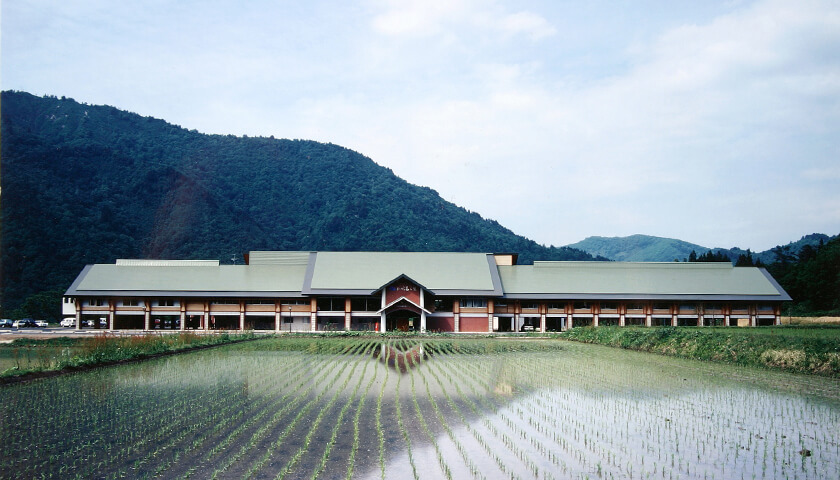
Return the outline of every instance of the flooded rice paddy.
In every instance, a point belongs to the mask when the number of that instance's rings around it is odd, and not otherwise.
[[[358,478],[362,479],[631,478],[671,479],[838,478],[840,466],[840,380],[793,375],[668,358],[596,346],[558,341],[446,340],[280,339],[257,341],[0,388],[0,402],[5,410],[0,423],[0,478]]]

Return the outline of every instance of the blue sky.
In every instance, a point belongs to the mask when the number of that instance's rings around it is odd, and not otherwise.
[[[207,133],[310,139],[342,145],[363,153],[410,182],[436,189],[443,197],[543,244],[566,245],[592,235],[623,236],[638,233],[677,238],[707,246],[766,249],[814,232],[840,234],[840,3],[828,1],[653,1],[613,2],[422,0],[320,1],[138,1],[3,0],[0,87],[61,96],[93,104],[107,104]]]

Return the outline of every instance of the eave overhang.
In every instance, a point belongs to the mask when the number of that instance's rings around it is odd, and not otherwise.
[[[403,301],[407,302],[421,311],[427,314],[433,313],[422,307],[413,301],[408,298],[403,296],[391,302],[387,305],[376,312],[376,313],[380,314],[388,310]]]

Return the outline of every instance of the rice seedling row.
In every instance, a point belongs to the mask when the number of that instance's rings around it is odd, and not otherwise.
[[[281,396],[261,396],[261,402],[249,405],[250,410],[257,410],[246,417],[245,405],[238,403],[231,406],[234,413],[226,417],[222,417],[214,427],[205,431],[191,442],[177,458],[173,458],[168,462],[161,462],[155,470],[155,475],[160,475],[167,471],[172,476],[177,476],[173,470],[179,469],[178,460],[193,466],[183,476],[187,477],[201,465],[205,464],[255,426],[261,423],[271,413],[284,403],[294,390],[301,387],[306,381],[301,375],[307,366],[306,361],[296,361],[289,370],[285,381],[279,387],[279,391],[286,392]]]
[[[293,454],[291,458],[275,478],[284,478],[289,475],[296,476],[304,476],[295,472],[299,471],[306,471],[308,467],[300,465],[305,454],[310,453],[310,444],[316,448],[320,448],[313,440],[323,420],[329,415],[342,394],[355,376],[354,373],[358,368],[360,364],[364,364],[363,371],[365,370],[369,362],[364,361],[364,357],[370,350],[370,345],[365,345],[361,354],[355,357],[350,371],[340,386],[335,392],[326,405],[320,409],[318,414],[312,422],[311,426],[303,439],[301,447]],[[318,470],[319,465],[326,462],[335,443],[335,439],[331,435],[340,428],[344,415],[341,413],[334,426],[324,425],[323,429],[329,430],[331,439],[326,441],[326,447],[314,469]],[[352,405],[355,395],[362,383],[364,375],[358,376],[352,395],[347,401],[346,405]],[[312,460],[319,459],[313,455],[309,455]],[[311,475],[317,477],[317,472]],[[345,408],[341,409],[346,412]]]
[[[336,443],[340,427],[345,416],[358,397],[359,391],[362,386],[364,377],[370,362],[365,362],[358,382],[355,386],[349,400],[344,405],[340,411],[336,422],[332,429],[329,440],[326,445],[325,449],[320,461],[313,472],[310,478],[314,480],[325,470],[328,459],[329,460],[331,452]],[[363,356],[369,354],[373,344],[368,344],[365,349]],[[361,412],[361,399],[360,404],[356,406],[358,412]],[[358,428],[357,424],[354,429],[356,432]],[[368,387],[372,381],[367,383]]]
[[[427,371],[419,371],[418,374],[424,383],[426,396],[435,413],[436,418],[466,466],[471,476],[479,480],[484,480],[486,477],[481,473],[480,468],[475,461],[467,451],[463,443],[457,437],[438,404],[432,393],[430,385],[426,376]],[[448,467],[445,472],[451,472]],[[448,474],[447,478],[451,478]],[[441,447],[435,446],[439,449]]]
[[[353,418],[353,439],[350,453],[346,468],[345,479],[350,480],[353,476],[355,466],[356,456],[359,450],[361,433],[360,428],[360,424],[361,416],[364,411],[366,400],[373,385],[377,378],[378,369],[374,369],[374,373],[368,382],[357,406],[356,412]]]
[[[247,454],[261,451],[265,453],[261,456],[240,474],[241,476],[261,469],[269,460],[274,453],[283,443],[284,439],[292,433],[298,424],[327,392],[327,389],[323,389],[313,398],[304,404],[292,419],[273,441],[266,447],[260,444],[264,437],[272,432],[275,426],[283,416],[279,415],[257,431],[247,444],[243,444],[238,451],[223,464],[214,470],[209,478],[218,478],[219,475],[234,476],[236,473],[226,473],[233,465],[241,459],[247,462],[248,458]],[[326,383],[335,382],[350,363],[339,361],[351,357],[352,351],[336,358],[329,362],[330,366],[323,369],[332,375]],[[289,411],[294,414],[294,408],[301,404],[310,391],[316,390],[317,382],[313,381],[310,386],[294,399],[283,412]]]
[[[496,465],[505,477],[515,479],[520,477],[510,468],[509,458],[505,458],[503,453],[493,449],[490,443],[484,438],[479,429],[474,426],[472,421],[468,419],[463,411],[449,393],[448,388],[457,388],[457,385],[452,379],[447,370],[443,368],[435,362],[429,370],[430,374],[434,377],[440,387],[448,405],[451,409],[461,421],[464,427],[481,446],[489,457],[492,458]],[[439,353],[445,354],[451,352],[445,347],[439,350]],[[438,374],[446,377],[449,381],[445,383]],[[473,409],[469,409],[475,414],[477,412]]]

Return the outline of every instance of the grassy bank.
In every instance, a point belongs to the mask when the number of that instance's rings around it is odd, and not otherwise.
[[[791,372],[840,377],[840,328],[831,326],[815,326],[805,327],[790,326],[784,327],[740,328],[722,328],[656,327],[652,328],[616,327],[591,327],[575,328],[559,336],[570,340],[611,346],[679,357],[779,369]]]
[[[11,343],[0,346],[0,353],[11,365],[0,373],[0,383],[18,380],[22,377],[41,375],[45,373],[94,367],[209,346],[225,344],[254,338],[253,333],[209,335],[199,335],[192,333],[158,334],[120,336],[104,334],[88,338],[76,338],[60,337],[52,339],[17,339]]]

